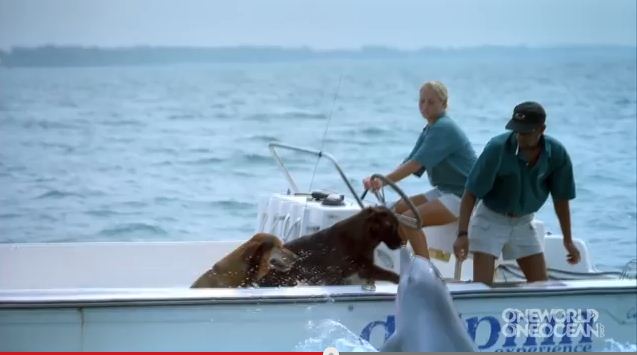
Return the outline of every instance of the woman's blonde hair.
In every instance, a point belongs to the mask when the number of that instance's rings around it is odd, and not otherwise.
[[[422,85],[420,92],[422,95],[423,90],[427,87],[433,90],[441,101],[442,101],[445,106],[448,104],[448,91],[446,87],[443,83],[439,81],[433,80],[434,81],[429,81]]]

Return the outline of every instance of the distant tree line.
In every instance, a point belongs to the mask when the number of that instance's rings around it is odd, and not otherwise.
[[[409,51],[379,46],[368,46],[360,49],[320,51],[304,47],[299,48],[265,47],[252,46],[204,48],[200,47],[151,47],[147,46],[112,48],[70,46],[40,46],[38,47],[14,47],[7,51],[0,51],[0,65],[7,67],[28,67],[43,66],[47,67],[72,66],[116,66],[157,64],[155,65],[187,63],[256,62],[271,62],[325,59],[358,59],[422,57],[455,58],[468,56],[475,57],[509,56],[520,57],[562,56],[580,53],[586,55],[609,51],[626,53],[634,56],[635,47],[588,47],[580,46],[545,48],[509,47],[490,46],[456,49],[428,48]]]

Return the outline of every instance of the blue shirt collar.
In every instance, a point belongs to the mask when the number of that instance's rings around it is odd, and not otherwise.
[[[546,142],[545,135],[541,135],[543,136],[540,139],[540,145],[542,146],[543,150],[546,154],[546,157],[550,158],[551,156],[551,145]],[[519,154],[519,146],[515,137],[515,132],[512,132],[509,138],[511,145],[515,144],[515,155],[518,156]]]
[[[427,131],[430,127],[436,124],[442,119],[446,117],[448,117],[446,111],[443,111],[439,117],[438,117],[434,123],[435,124],[430,125],[429,123],[426,124],[423,129],[423,133]]]

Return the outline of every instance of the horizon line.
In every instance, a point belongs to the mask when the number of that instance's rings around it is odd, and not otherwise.
[[[532,45],[528,44],[489,44],[458,46],[426,46],[415,48],[402,48],[389,45],[375,44],[369,44],[350,47],[318,48],[307,45],[293,46],[276,45],[240,44],[227,46],[205,45],[170,45],[166,44],[158,45],[145,44],[123,45],[102,45],[70,44],[50,44],[28,45],[12,45],[8,47],[0,47],[0,51],[6,51],[10,52],[16,49],[61,48],[71,48],[113,50],[130,49],[237,49],[269,49],[292,50],[301,50],[319,52],[360,51],[373,49],[378,50],[389,50],[399,52],[414,52],[426,50],[460,50],[483,49],[572,49],[599,48],[632,48],[637,49],[637,43],[633,44],[610,44],[606,43],[592,44],[563,43],[563,44]]]

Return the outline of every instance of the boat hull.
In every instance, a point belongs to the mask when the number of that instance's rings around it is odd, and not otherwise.
[[[394,300],[396,287],[392,285],[379,285],[375,291],[365,291],[355,286],[304,287],[273,289],[212,290],[162,289],[7,290],[0,292],[0,351],[117,351],[121,350],[154,351],[290,351],[311,337],[310,326],[328,320],[337,321],[378,349],[395,328]],[[479,284],[449,284],[455,307],[480,351],[593,351],[605,349],[607,339],[634,344],[637,331],[636,322],[637,287],[634,280],[607,280],[594,282],[574,281],[528,285],[515,284],[492,288]],[[587,313],[596,312],[597,318],[585,320],[591,330],[588,335],[540,337],[530,336],[508,336],[503,331],[507,323],[502,313],[509,308],[548,310],[563,309]]]

